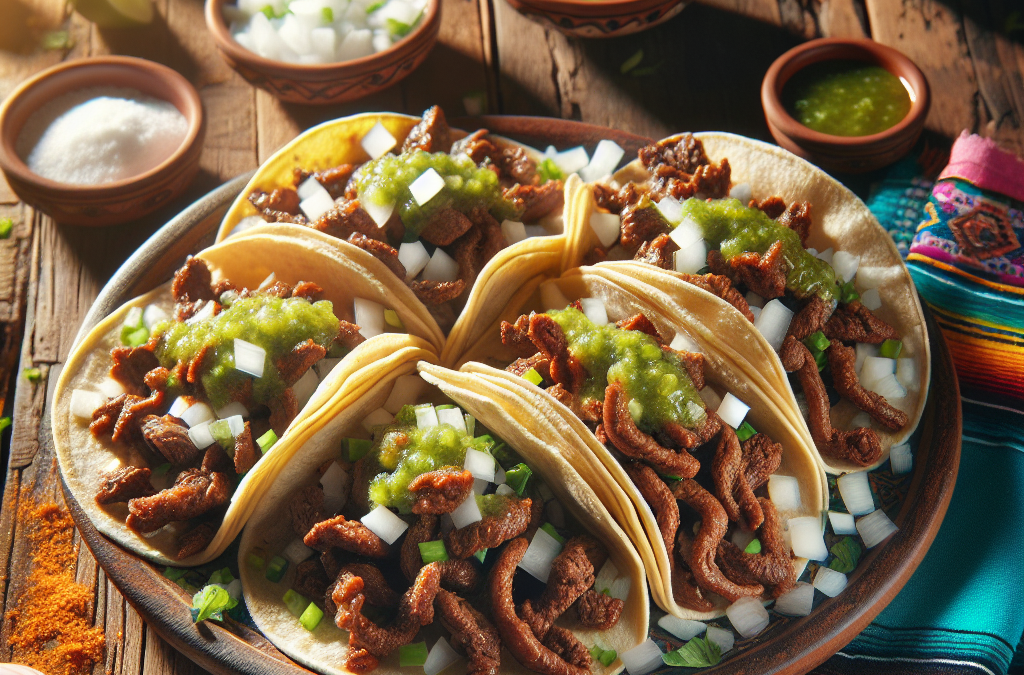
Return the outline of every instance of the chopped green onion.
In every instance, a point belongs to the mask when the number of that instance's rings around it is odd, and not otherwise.
[[[224,611],[229,610],[237,605],[238,601],[231,597],[225,589],[215,584],[209,584],[195,594],[190,610],[194,623],[207,619],[222,620]]]
[[[180,568],[175,568],[168,566],[164,570],[163,574],[168,580],[176,581],[182,578],[186,574],[187,570]]]
[[[325,614],[316,604],[310,602],[299,618],[300,623],[306,630],[311,632],[316,629]]]
[[[736,429],[736,434],[739,441],[745,441],[757,434],[756,429],[746,421],[744,421],[739,428]]]
[[[288,567],[288,560],[280,556],[274,556],[267,566],[265,577],[272,582],[280,582],[284,575]]]
[[[150,338],[150,333],[148,329],[143,326],[130,332],[129,334],[123,337],[123,343],[127,346],[134,347],[138,347],[147,343]]]
[[[474,417],[466,413],[464,416],[467,432],[471,437],[475,432],[475,423],[476,421]]]
[[[212,573],[209,580],[209,583],[213,583],[228,584],[235,579],[229,568],[225,567]]]
[[[744,553],[756,555],[761,553],[762,549],[760,540],[756,538],[751,540],[749,544],[744,548]]]
[[[550,522],[546,522],[539,527],[561,544],[565,543],[565,538],[560,535],[555,528]]]
[[[608,666],[617,659],[617,654],[616,650],[604,650],[598,659],[604,666]]]
[[[393,18],[386,18],[386,24],[389,35],[394,38],[406,36],[411,30],[413,26],[412,24],[403,22]]]
[[[0,432],[1,432],[8,427],[12,426],[12,418],[9,416],[0,417]]]
[[[26,379],[32,382],[38,382],[41,378],[41,370],[38,368],[26,368],[23,370],[23,374]]]
[[[813,356],[819,372],[824,371],[828,364],[827,353],[818,351],[820,352],[812,352]]]
[[[222,419],[210,423],[208,429],[214,440],[219,443],[221,447],[225,449],[229,455],[233,457],[235,448],[234,439],[231,433],[230,427],[226,419]]]
[[[404,325],[396,311],[392,309],[384,309],[384,318],[387,325],[395,328],[404,330]],[[329,10],[331,9],[325,6],[324,10]]]
[[[452,404],[444,404],[440,405],[434,406],[435,410],[454,409],[456,406]]]
[[[810,350],[825,351],[830,345],[830,340],[825,336],[823,332],[819,330],[804,338],[803,342]]]
[[[539,386],[543,382],[543,378],[535,368],[532,368],[521,376],[525,379],[531,383]]]
[[[484,548],[477,551],[474,555],[480,562],[482,564],[484,563],[488,549]]]
[[[269,19],[275,19],[275,13],[271,5],[265,5],[260,11]]]
[[[351,463],[357,461],[366,455],[372,447],[371,441],[366,439],[350,438],[346,439],[348,459]]]
[[[517,495],[522,496],[525,490],[528,481],[532,474],[532,469],[524,463],[520,463],[506,471],[506,482],[512,489],[516,491]]]
[[[426,662],[428,652],[425,641],[401,646],[399,650],[400,667],[417,666],[423,666]]]
[[[840,302],[844,304],[848,304],[859,299],[859,295],[855,289],[854,281],[850,281],[841,285],[839,289]]]
[[[599,660],[602,653],[603,653],[604,649],[599,646],[595,644],[594,646],[590,648],[589,652],[593,660]]]
[[[174,581],[178,586],[190,594],[195,594],[198,590],[193,585],[189,583],[185,577],[182,577]]]
[[[276,433],[271,428],[257,439],[257,443],[260,448],[262,454],[266,454],[278,440]]]
[[[644,55],[643,49],[640,49],[620,65],[620,73],[625,74],[637,67],[642,62]]]
[[[880,357],[895,359],[899,357],[902,349],[902,344],[901,340],[885,339],[880,348]]]
[[[165,463],[158,466],[151,471],[152,475],[159,476],[166,475],[170,468],[170,463]]]
[[[443,540],[436,540],[435,541],[421,542],[418,544],[422,560],[424,564],[428,564],[435,562],[445,561],[449,559]]]
[[[324,23],[333,23],[334,19],[333,8],[325,6],[321,10],[322,16]],[[385,318],[387,318],[387,310],[385,313]]]
[[[262,571],[266,563],[266,553],[260,548],[253,548],[247,556],[246,560],[249,568],[255,571]]]
[[[561,180],[565,178],[564,173],[551,158],[543,159],[538,166],[538,172],[542,183],[552,180]]]
[[[386,4],[387,0],[378,0],[370,5],[366,9],[366,14],[370,14],[378,10],[385,4]]]
[[[282,599],[289,611],[296,617],[301,617],[309,603],[308,599],[296,592],[292,589],[288,589],[284,594]]]
[[[0,218],[0,239],[8,239],[13,231],[13,220],[10,218]]]

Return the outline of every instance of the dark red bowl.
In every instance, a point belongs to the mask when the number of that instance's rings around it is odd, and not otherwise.
[[[780,146],[828,170],[844,172],[864,172],[891,164],[908,153],[922,132],[930,105],[929,85],[923,73],[911,60],[896,50],[867,39],[824,38],[810,41],[786,52],[771,65],[762,82],[761,97],[767,123],[773,136]],[[906,116],[894,126],[879,133],[865,136],[839,136],[822,133],[806,127],[790,115],[783,104],[781,94],[785,85],[796,73],[809,65],[828,60],[856,60],[881,66],[901,79],[910,93],[911,107]]]

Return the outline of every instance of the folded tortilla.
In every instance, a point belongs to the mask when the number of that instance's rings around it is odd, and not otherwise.
[[[923,311],[914,283],[892,239],[863,202],[854,193],[814,165],[777,146],[729,133],[707,132],[693,135],[702,142],[708,158],[715,163],[728,158],[733,184],[749,183],[756,200],[778,195],[788,204],[798,201],[809,201],[813,220],[806,246],[822,251],[830,248],[862,257],[856,279],[876,282],[883,306],[873,312],[899,332],[903,343],[901,358],[913,358],[917,380],[902,398],[887,401],[908,415],[908,424],[896,433],[874,425],[884,450],[878,462],[865,468],[844,460],[821,458],[827,472],[833,474],[874,469],[887,460],[891,446],[906,442],[916,429],[923,414],[930,379],[931,355]],[[778,355],[771,349],[769,355],[751,339],[735,347],[735,363],[751,375],[763,371],[766,378],[775,380],[774,388],[791,412],[790,416],[806,426]],[[571,231],[579,238],[569,244],[568,266],[582,264],[585,254],[601,244],[588,222],[596,207],[592,194],[575,193],[571,198],[581,200],[565,207],[567,216],[576,219]],[[651,273],[641,275],[649,283],[676,298],[684,284],[676,273],[647,265]],[[639,160],[635,160],[614,175],[612,186],[645,181],[650,176]],[[845,399],[831,409],[831,419],[836,428],[847,429],[859,410]],[[750,324],[728,303],[718,300],[721,312],[734,315],[733,322]]]
[[[361,250],[342,251],[318,241],[317,232],[288,232],[258,228],[197,254],[209,265],[215,281],[226,277],[240,287],[256,288],[271,272],[290,285],[302,280],[319,283],[339,319],[353,320],[353,298],[358,297],[376,301],[395,310],[409,334],[385,334],[369,339],[350,352],[328,375],[271,450],[243,477],[234,492],[216,534],[205,550],[181,561],[175,558],[177,538],[184,532],[175,522],[145,537],[126,527],[127,503],[100,505],[94,501],[104,473],[124,465],[148,466],[147,460],[135,449],[93,436],[86,421],[73,416],[69,407],[73,390],[96,390],[110,372],[112,347],[120,346],[120,330],[130,309],[156,304],[173,316],[174,304],[169,282],[124,304],[84,336],[73,349],[56,384],[52,414],[52,431],[59,465],[69,489],[97,529],[121,545],[157,563],[189,566],[201,564],[218,556],[236,536],[262,496],[296,448],[290,437],[319,423],[311,413],[327,402],[336,384],[378,366],[380,361],[410,348],[417,354],[436,351],[444,339],[434,322],[415,298],[400,282],[393,283],[373,268],[378,261]]]
[[[522,409],[518,399],[471,376],[435,366],[436,357],[408,352],[406,359],[395,358],[378,368],[370,388],[352,392],[356,377],[340,383],[333,400],[319,411],[320,426],[294,438],[300,447],[263,497],[241,536],[239,565],[242,587],[249,612],[262,633],[291,658],[316,671],[336,675],[349,672],[343,667],[348,648],[348,633],[336,627],[332,616],[325,616],[313,632],[305,630],[281,600],[293,577],[290,570],[279,584],[267,580],[262,572],[252,570],[245,561],[246,553],[257,546],[270,555],[278,554],[296,537],[287,518],[281,517],[288,499],[304,487],[316,482],[316,469],[325,462],[338,457],[341,440],[348,437],[369,437],[361,421],[385,403],[397,378],[420,371],[424,379],[438,387],[422,394],[418,400],[438,403],[450,399],[476,418],[480,423],[511,446],[536,473],[541,476],[583,531],[602,541],[620,574],[629,577],[631,584],[621,618],[611,630],[598,633],[565,623],[586,646],[596,642],[621,654],[647,639],[649,613],[648,598],[642,564],[625,533],[608,513],[597,493],[552,449],[562,442],[558,428],[532,426],[529,412]],[[372,672],[379,675],[400,674],[397,649]],[[503,648],[501,673],[530,673]],[[413,641],[426,640],[429,646],[442,634],[436,615],[434,624],[423,628]],[[623,670],[621,659],[606,667],[595,661],[593,671],[599,675],[613,675]]]

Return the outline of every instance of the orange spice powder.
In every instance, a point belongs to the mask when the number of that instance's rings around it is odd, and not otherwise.
[[[91,671],[94,665],[102,661],[105,649],[104,629],[92,626],[93,588],[75,582],[75,564],[78,552],[73,540],[74,524],[69,514],[55,503],[36,504],[26,490],[23,497],[18,516],[20,527],[26,528],[32,549],[32,568],[20,597],[6,616],[11,628],[9,642],[13,649],[13,661],[33,667],[49,675],[82,675]]]

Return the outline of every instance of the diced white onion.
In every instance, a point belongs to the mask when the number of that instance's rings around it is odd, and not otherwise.
[[[162,308],[153,304],[149,304],[144,309],[142,317],[143,324],[150,332],[156,324],[170,319],[168,313]]]
[[[70,405],[71,413],[78,418],[87,419],[91,419],[94,411],[106,402],[105,398],[101,393],[79,389],[74,389],[71,396]]]
[[[304,200],[315,195],[326,191],[316,178],[314,176],[310,176],[295,189],[300,200]]]
[[[824,566],[820,566],[815,574],[813,581],[813,587],[829,597],[835,597],[847,586],[847,576],[845,574]]]
[[[551,158],[561,171],[567,175],[578,172],[590,163],[590,158],[584,147],[580,146],[557,153]]]
[[[484,480],[488,482],[493,482],[495,478],[495,459],[489,454],[469,447],[466,452],[466,456],[464,464],[464,468],[469,471],[475,478]],[[438,414],[448,412],[447,410],[443,410]]]
[[[701,353],[702,351],[698,344],[683,331],[679,331],[673,338],[669,345],[671,349],[682,352]]]
[[[831,265],[833,261],[834,251],[832,247],[830,247],[816,254],[815,257],[824,261]]]
[[[758,598],[746,596],[740,598],[725,609],[726,613],[732,625],[741,636],[751,638],[761,633],[768,625],[770,618],[767,611]]]
[[[305,545],[302,539],[298,538],[291,541],[282,552],[283,557],[287,558],[292,564],[297,565],[309,558],[314,551]]]
[[[205,301],[196,313],[184,322],[188,325],[193,325],[206,320],[214,316],[215,308],[215,303],[212,301]]]
[[[875,381],[871,387],[864,387],[888,400],[904,398],[907,393],[906,388],[900,383],[895,374],[890,374]]]
[[[877,381],[895,373],[896,363],[896,359],[874,356],[868,356],[864,358],[859,377],[860,382],[864,388],[871,390]]]
[[[241,580],[236,578],[229,583],[223,586],[228,593],[229,596],[235,600],[240,600],[242,591],[242,587]]]
[[[750,307],[758,307],[760,308],[764,306],[765,301],[763,297],[757,294],[752,291],[748,291],[745,296],[745,299]]]
[[[107,377],[102,380],[97,386],[101,394],[108,399],[116,397],[125,392],[125,390],[122,384],[113,378]]]
[[[721,402],[717,410],[719,417],[727,424],[735,429],[742,425],[743,421],[750,409],[751,408],[731,393],[726,393]]]
[[[501,225],[502,232],[508,244],[511,245],[523,240],[527,237],[525,225],[521,222],[509,220],[505,219]]]
[[[526,225],[524,228],[526,238],[549,236],[552,234],[547,228],[542,225]]]
[[[374,428],[383,425],[388,425],[393,421],[394,415],[383,408],[379,408],[368,415],[363,419],[363,426],[368,432],[372,433]]]
[[[834,534],[839,535],[856,535],[857,533],[854,516],[852,514],[834,511],[828,511],[828,515]]]
[[[863,515],[871,512],[874,508],[872,493],[867,472],[861,472],[848,473],[841,476],[837,479],[838,488],[844,503],[849,513],[855,516]]]
[[[855,368],[858,374],[859,380],[863,381],[862,368],[864,363],[868,357],[878,357],[880,352],[880,346],[864,343],[856,343],[856,357]]]
[[[860,301],[863,306],[872,311],[878,310],[882,306],[882,302],[879,293],[878,289],[870,289],[860,293]]]
[[[350,493],[351,481],[350,477],[343,467],[337,462],[332,462],[320,479],[324,494],[324,504],[329,514],[338,513],[345,505]]]
[[[504,496],[510,496],[516,494],[515,490],[506,484],[503,483],[498,485],[496,490],[496,494]]]
[[[245,423],[243,419],[240,415],[233,415],[224,419],[233,438],[239,436],[244,430]]]
[[[493,482],[498,485],[502,484],[506,482],[506,472],[496,461],[495,476]],[[472,435],[474,432],[471,428],[468,432]],[[471,417],[468,414],[467,418]]]
[[[591,322],[598,326],[606,326],[609,322],[606,309],[604,302],[598,298],[581,298],[580,301],[583,312]]]
[[[430,405],[422,405],[414,409],[418,429],[428,429],[438,425],[439,423],[436,409]]]
[[[753,317],[755,322],[760,317],[763,307],[751,306],[750,305],[749,309]]]
[[[590,225],[597,236],[601,244],[606,248],[610,247],[618,240],[621,226],[620,216],[616,214],[599,212],[594,211],[590,218]]]
[[[755,533],[737,527],[731,536],[731,540],[733,544],[743,551],[745,549],[755,537]]]
[[[481,495],[485,494],[491,482],[483,479],[475,478],[473,485],[473,490],[476,494]]]
[[[318,63],[328,62],[332,60],[336,52],[338,35],[332,27],[315,27],[309,32],[310,45],[313,53],[309,59]]]
[[[850,422],[849,429],[864,428],[871,428],[871,418],[868,413],[861,411],[852,418]]]
[[[409,190],[417,204],[421,206],[425,205],[445,187],[445,179],[439,175],[435,169],[430,168],[425,171],[409,185]]]
[[[793,553],[797,556],[819,561],[825,560],[828,556],[828,549],[825,543],[820,519],[815,516],[805,516],[789,519],[788,523],[789,531],[791,536]]]
[[[418,398],[426,383],[422,378],[417,375],[407,375],[396,378],[387,400],[382,407],[393,415],[398,413],[404,405],[410,405]]]
[[[580,178],[587,182],[593,182],[611,174],[615,171],[625,152],[619,145],[610,140],[601,140],[595,149],[594,155],[587,166],[580,170]]]
[[[794,312],[787,308],[777,299],[773,299],[765,304],[761,312],[754,322],[754,326],[758,329],[769,344],[777,351],[781,346],[785,338],[794,315]]]
[[[807,247],[806,249],[805,247],[805,251],[813,256],[817,256],[818,252],[816,248],[811,247]]]
[[[699,393],[707,408],[710,409],[716,409],[721,405],[722,399],[720,395],[710,386],[705,386]]]
[[[247,417],[249,413],[245,406],[241,402],[234,401],[215,411],[217,418],[224,419],[235,416]]]
[[[310,399],[320,383],[320,381],[313,368],[309,368],[292,387],[295,398],[299,409],[302,409]]]
[[[789,616],[806,616],[810,614],[813,606],[814,588],[811,584],[804,582],[798,582],[793,588],[779,597],[773,609],[777,612]]]
[[[217,419],[210,407],[204,403],[200,402],[196,402],[178,415],[177,415],[187,426],[192,427],[208,422],[214,421]]]
[[[908,473],[912,470],[913,464],[913,458],[910,446],[906,443],[895,445],[890,448],[890,463],[892,474],[899,475]]]
[[[266,357],[266,352],[263,348],[238,338],[234,338],[234,361],[236,369],[258,378],[263,376]]]
[[[442,281],[453,281],[458,278],[458,263],[440,248],[437,248],[423,270],[422,278],[425,280]]]
[[[274,284],[276,280],[276,273],[272,272],[258,285],[258,290],[264,290]]]
[[[694,637],[702,634],[706,631],[707,627],[705,623],[698,621],[686,619],[682,619],[671,615],[665,615],[659,619],[657,623],[659,627],[683,641],[688,641]]]
[[[669,236],[682,250],[703,239],[703,231],[699,224],[690,218],[683,218],[670,232]]]
[[[707,256],[707,247],[704,239],[699,239],[673,253],[674,269],[678,272],[686,274],[694,274],[701,270],[706,264]]]
[[[857,522],[857,528],[859,533],[866,548],[872,548],[883,541],[892,534],[898,531],[898,527],[889,519],[882,509],[878,509],[861,518]]]
[[[423,666],[424,675],[436,675],[455,663],[462,658],[450,645],[444,637],[440,637],[429,652]]]
[[[556,284],[549,281],[541,284],[540,289],[541,302],[544,310],[563,309],[569,305],[569,301]]]
[[[304,185],[312,180],[320,190],[312,193],[310,197],[301,201],[299,205],[300,210],[306,215],[310,222],[315,222],[332,208],[335,204],[333,199],[330,195],[314,178],[309,178]]]
[[[802,503],[798,478],[791,476],[776,474],[771,474],[768,481],[768,490],[770,499],[780,511],[795,511],[799,509]]]
[[[526,552],[519,566],[542,582],[547,583],[554,558],[562,551],[562,545],[543,529],[538,529]]]
[[[386,205],[379,205],[369,200],[361,200],[360,203],[362,207],[376,224],[379,228],[383,228],[391,217],[394,211],[395,205],[394,203]]]
[[[631,579],[627,576],[622,576],[617,578],[609,585],[608,590],[609,596],[613,598],[625,601],[628,597],[631,586]]]
[[[753,198],[752,189],[749,183],[740,183],[732,187],[729,193],[729,196],[740,201],[742,205],[747,206]]]
[[[143,319],[143,309],[134,305],[127,311],[123,325],[131,329],[134,329],[142,323]]]
[[[466,527],[482,520],[482,516],[477,503],[475,490],[470,492],[467,498],[455,510],[451,512],[451,518],[455,528],[460,529]]]
[[[266,222],[260,215],[251,215],[241,219],[232,229],[227,236],[231,237],[241,233],[255,226],[265,224]]]
[[[172,403],[168,412],[172,416],[180,418],[183,413],[192,405],[184,397],[178,396]]]
[[[202,450],[210,446],[215,441],[209,428],[211,422],[204,422],[190,428],[188,432],[189,437],[198,450]]]
[[[681,202],[670,195],[664,198],[656,204],[663,217],[670,223],[675,224],[679,223],[682,218],[682,211]]]
[[[406,280],[409,281],[416,277],[430,261],[430,256],[422,242],[418,241],[401,244],[398,251],[398,260],[402,263],[406,270]]]
[[[393,135],[378,121],[371,129],[361,140],[361,145],[364,150],[374,160],[378,159],[395,147],[397,141]]]
[[[383,505],[379,505],[369,513],[361,518],[360,522],[388,544],[393,544],[405,531],[408,527],[407,523]]]
[[[376,336],[385,332],[384,306],[377,302],[359,297],[353,299],[355,323],[360,327],[359,334],[368,339]]]
[[[833,256],[831,264],[837,276],[847,282],[853,280],[855,276],[860,263],[860,257],[849,253],[845,251],[836,251]]]
[[[620,659],[629,675],[645,675],[657,669],[663,665],[662,652],[660,648],[652,639],[649,638],[639,645],[619,654]]]
[[[907,388],[915,388],[917,384],[917,369],[915,360],[912,358],[897,358],[897,364],[896,377],[900,384]]]
[[[731,630],[720,628],[713,626],[708,626],[706,639],[719,646],[720,650],[724,654],[733,648],[735,641],[735,637]]]

